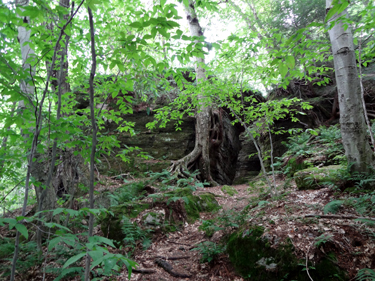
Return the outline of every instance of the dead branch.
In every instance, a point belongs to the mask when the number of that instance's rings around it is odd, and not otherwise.
[[[171,275],[174,277],[185,278],[190,278],[193,276],[191,275],[190,275],[173,271],[173,266],[164,260],[162,259],[156,259],[155,262],[157,265],[161,267]]]
[[[339,219],[364,219],[368,220],[375,221],[375,218],[365,217],[352,216],[338,215],[324,215],[312,214],[308,214],[310,215],[305,215],[305,218],[311,217],[322,218]]]
[[[151,269],[132,269],[132,272],[136,273],[147,274],[151,274],[156,273],[156,271]]]
[[[188,259],[191,257],[187,256],[180,256],[170,257],[158,256],[153,257],[156,258],[167,260],[175,260],[184,259]]]
[[[124,178],[125,176],[128,177],[129,176],[133,178],[134,179],[130,174],[131,173],[122,173],[124,174],[115,175],[117,176],[112,176],[111,179],[118,180],[120,178]]]

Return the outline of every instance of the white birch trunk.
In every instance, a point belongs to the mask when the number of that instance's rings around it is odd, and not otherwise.
[[[34,50],[30,48],[28,42],[30,42],[30,38],[31,30],[24,26],[18,26],[18,40],[20,44],[21,48],[21,52],[22,58],[23,69],[29,73],[30,78],[35,75],[35,68],[28,63],[25,63],[27,59],[34,56],[35,54]],[[21,91],[31,100],[34,93],[34,86],[29,83],[27,83],[23,80],[20,84]],[[16,1],[16,5],[23,11],[22,6],[28,6],[29,0],[23,1]],[[19,107],[23,109],[26,107],[25,103],[23,100],[19,102]],[[28,17],[22,17],[23,23],[28,24],[30,20]]]
[[[350,27],[345,29],[344,24],[340,21],[335,24],[333,28],[329,30],[329,34],[333,52],[335,72],[340,112],[341,135],[347,159],[352,171],[364,172],[368,171],[374,165],[374,156],[369,145],[363,108],[361,102],[360,86],[352,35]],[[327,22],[330,23],[340,16],[348,14],[346,10],[339,15],[335,15]],[[326,0],[326,4],[327,12],[331,8],[332,0]]]

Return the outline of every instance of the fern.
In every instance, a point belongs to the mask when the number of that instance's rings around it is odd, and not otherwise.
[[[361,281],[375,281],[375,271],[371,269],[365,268],[358,270],[358,272],[356,278],[356,280]]]
[[[324,210],[324,214],[330,213],[335,214],[336,214],[340,207],[344,202],[345,201],[339,200],[334,200],[325,205]]]
[[[129,218],[125,216],[123,216],[121,229],[123,233],[125,236],[124,241],[126,245],[134,249],[138,241],[142,242],[144,248],[146,248],[151,244],[149,238],[149,233],[153,230],[147,229],[143,230],[135,224],[131,222]]]
[[[79,273],[79,275],[82,275],[83,273],[83,268],[81,267],[72,267],[62,270],[62,271],[56,279],[54,279],[54,281],[58,281],[66,277],[70,277],[75,276],[75,273]]]
[[[142,182],[136,182],[138,183],[134,183],[127,185],[126,185],[118,189],[112,194],[109,195],[110,201],[111,199],[111,204],[112,206],[116,206],[123,203],[137,200],[143,197],[145,192],[142,192],[142,191],[144,187],[144,183]]]
[[[321,245],[326,243],[327,242],[332,240],[333,235],[329,234],[324,234],[320,235],[321,236],[315,238],[315,244],[313,244],[317,247],[320,247]]]
[[[191,251],[198,251],[200,252],[202,256],[200,260],[201,263],[208,262],[210,262],[214,260],[227,249],[225,248],[227,247],[219,245],[214,242],[209,241],[205,241],[197,245],[195,249],[194,247]]]

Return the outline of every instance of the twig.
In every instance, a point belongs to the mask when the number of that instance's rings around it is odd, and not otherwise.
[[[161,267],[171,275],[174,277],[185,278],[191,278],[192,276],[187,274],[176,272],[173,270],[173,266],[164,260],[162,259],[157,259],[156,258],[155,263]]]
[[[368,113],[367,113],[365,100],[364,93],[363,81],[362,74],[362,65],[361,67],[362,61],[362,42],[360,39],[359,46],[359,78],[360,82],[361,96],[362,104],[364,112],[364,116],[367,124],[371,140],[372,145],[373,147],[373,151],[375,148],[375,144],[374,135],[372,131],[371,124],[368,117]]]
[[[308,257],[309,251],[311,247],[312,244],[313,246],[313,242],[309,247],[306,254],[306,271],[308,276],[311,281],[314,281],[310,275],[309,273],[308,264]]]
[[[189,256],[182,256],[168,257],[160,256],[156,256],[153,258],[158,258],[166,260],[175,260],[184,259],[188,259],[191,257]]]
[[[117,176],[112,176],[111,179],[117,179],[121,177],[128,176],[130,176],[130,173],[122,173],[124,174],[115,175]]]
[[[14,191],[21,183],[23,181],[18,182],[12,189],[12,190],[7,193],[0,201],[0,203],[2,203],[10,193]]]
[[[148,274],[152,274],[157,272],[155,270],[145,269],[132,269],[132,272],[135,273]]]
[[[305,218],[311,217],[322,218],[340,219],[364,219],[368,220],[375,221],[375,218],[365,217],[352,216],[338,215],[324,215],[312,214],[308,214],[310,215],[305,215]]]

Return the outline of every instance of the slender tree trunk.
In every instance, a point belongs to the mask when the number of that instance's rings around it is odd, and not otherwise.
[[[211,106],[207,106],[204,101],[206,98],[202,93],[197,96],[200,102],[196,115],[196,134],[195,147],[193,151],[182,159],[173,163],[171,171],[183,174],[184,170],[188,170],[190,166],[194,166],[194,162],[198,161],[198,166],[201,173],[201,177],[202,181],[205,180],[213,185],[218,185],[211,175],[210,160],[210,138],[212,119],[212,110]],[[189,0],[189,6],[184,6],[187,20],[189,25],[191,36],[202,36],[203,34],[195,9],[193,1]],[[207,80],[204,65],[204,58],[195,57],[195,68],[197,85]]]
[[[26,177],[25,186],[24,201],[21,215],[25,217],[28,198],[28,193],[30,185],[30,180],[34,164],[33,158],[36,152],[40,134],[42,129],[42,114],[44,102],[48,91],[49,84],[51,79],[52,74],[49,70],[45,83],[45,87],[43,91],[42,96],[39,102],[38,106],[35,111],[35,124],[30,152],[28,158],[27,172]],[[19,246],[19,240],[20,234],[18,230],[16,233],[16,237],[14,255],[12,260],[11,275],[10,280],[13,281],[15,277],[16,267],[16,263],[18,258]],[[30,35],[30,32],[21,29],[19,37],[20,42],[22,42],[21,47],[23,62],[29,57],[24,55],[24,47],[28,45],[29,39],[26,38],[27,34]],[[67,26],[71,21],[78,11],[82,5],[84,0],[83,0],[67,22],[61,29],[56,44],[57,45],[59,44],[62,38],[64,31]],[[57,55],[57,47],[55,46],[51,64],[51,69],[53,69],[56,61]],[[29,84],[24,83],[24,88],[20,88],[27,91],[29,90]],[[21,5],[27,5],[29,2],[25,2]],[[31,48],[28,52],[32,53]],[[27,21],[26,17],[23,22]],[[30,66],[30,73],[32,73]],[[26,96],[29,97],[25,92]]]
[[[205,98],[201,93],[198,98],[201,102],[199,106],[198,111],[196,114],[196,134],[195,147],[193,151],[182,159],[174,163],[171,170],[172,172],[176,171],[183,174],[183,169],[188,170],[191,165],[196,161],[198,161],[202,179],[207,181],[214,185],[218,185],[212,178],[210,172],[209,138],[212,110],[211,106],[205,106],[203,102]],[[186,17],[189,25],[191,36],[203,36],[202,28],[201,28],[195,11],[194,4],[191,0],[189,0],[189,6],[185,6]],[[195,68],[197,85],[207,80],[204,67],[204,58],[195,57]]]
[[[49,210],[54,210],[57,197],[57,190],[60,184],[61,179],[59,180],[60,173],[56,172],[55,165],[57,153],[57,138],[53,142],[52,153],[50,154],[48,150],[46,153],[37,155],[39,165],[34,167],[32,172],[36,179],[44,184],[44,188],[43,186],[36,187],[38,207],[38,211]],[[47,62],[47,72],[50,72],[52,77],[51,82],[52,91],[58,96],[56,121],[61,118],[61,97],[70,90],[69,84],[67,82],[68,65],[67,60],[67,52],[70,37],[63,31],[61,41],[64,41],[64,48],[59,41],[55,47],[57,54],[60,58],[59,63],[52,68],[51,62]],[[37,244],[39,249],[41,250],[42,242],[42,226],[40,222],[37,231]],[[59,4],[65,8],[69,8],[69,0],[60,0]],[[47,29],[50,29],[53,34],[54,30],[54,26],[52,22],[51,24],[47,24]],[[69,13],[63,16],[64,21],[69,19]],[[51,219],[51,212],[46,217],[47,219]],[[52,177],[56,174],[55,178],[52,183]],[[61,20],[57,20],[57,22],[61,22]]]
[[[329,30],[330,41],[331,41],[334,60],[335,73],[337,84],[338,96],[340,112],[340,119],[342,139],[345,152],[351,171],[366,172],[374,165],[374,156],[369,145],[363,108],[361,102],[360,84],[359,81],[352,35],[350,27],[346,28],[343,22],[339,21]],[[339,17],[348,15],[346,10],[339,15],[335,15],[327,22],[330,23]],[[332,6],[332,0],[326,0],[326,11],[328,12]]]
[[[23,69],[28,72],[31,79],[35,74],[35,70],[29,63],[25,63],[27,59],[35,55],[34,49],[33,51],[28,43],[30,40],[31,30],[26,27],[28,26],[18,26],[18,40],[20,44],[21,50]],[[25,94],[27,98],[31,101],[34,94],[35,90],[34,86],[23,79],[20,84],[21,92]],[[23,6],[29,6],[29,0],[16,0],[16,4],[20,9],[20,11],[24,11]],[[19,108],[24,109],[26,108],[26,102],[22,100],[19,103]],[[30,17],[22,17],[23,22],[26,24],[30,23]]]
[[[91,46],[92,65],[89,82],[90,86],[90,113],[92,128],[92,142],[90,162],[90,180],[89,193],[90,209],[94,209],[94,170],[95,156],[97,139],[97,128],[94,110],[94,81],[96,69],[96,63],[95,40],[95,33],[94,28],[93,17],[91,9],[88,6],[89,20],[90,24]],[[90,268],[91,258],[87,252],[86,259],[85,276],[84,280],[86,281],[90,280]],[[94,216],[90,212],[89,223],[88,238],[92,237],[93,231]]]

